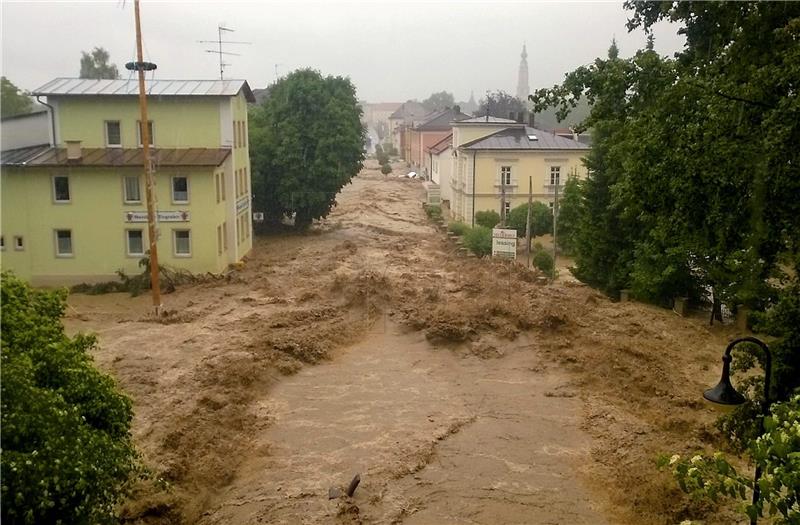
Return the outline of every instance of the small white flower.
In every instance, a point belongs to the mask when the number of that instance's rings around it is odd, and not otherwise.
[[[669,463],[671,465],[675,464],[680,458],[681,457],[677,454],[671,456]]]
[[[695,455],[690,460],[692,464],[697,464],[701,462],[702,462],[703,459],[701,455]]]

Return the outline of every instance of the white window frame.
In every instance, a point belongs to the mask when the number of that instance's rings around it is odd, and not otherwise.
[[[141,257],[145,255],[146,250],[146,246],[144,233],[144,229],[125,229],[125,252],[128,257]],[[141,252],[132,252],[130,249],[130,232],[138,232],[141,234],[142,248]]]
[[[55,254],[57,258],[70,258],[74,257],[74,251],[75,253],[74,244],[74,240],[72,236],[72,229],[54,229]],[[69,232],[70,240],[70,245],[71,251],[68,253],[61,253],[59,250],[58,233],[64,231]]]
[[[123,202],[126,204],[140,204],[143,202],[142,197],[142,190],[141,177],[138,175],[123,175],[122,180]],[[137,200],[130,199],[127,190],[127,185],[126,183],[127,179],[134,179],[137,181],[137,185],[139,194],[139,199]]]
[[[67,175],[52,175],[51,179],[52,197],[53,203],[60,204],[68,204],[72,202],[71,197],[72,194],[71,189],[70,177]],[[61,200],[57,199],[56,182],[57,178],[63,178],[67,180],[67,191],[69,195],[69,198],[65,200]]]
[[[177,229],[173,229],[172,231],[173,253],[174,257],[183,258],[188,258],[192,256],[192,242],[191,229],[185,228],[179,228]],[[177,234],[180,232],[188,232],[189,253],[177,253]]]
[[[511,210],[511,202],[507,200],[506,200],[503,204],[505,212],[505,217],[507,221]]]
[[[175,175],[171,177],[171,185],[170,190],[171,196],[171,200],[173,204],[188,204],[190,201],[190,186],[189,177],[185,175]],[[175,179],[182,178],[186,180],[186,200],[177,200],[175,197]]]
[[[120,120],[104,120],[104,129],[105,143],[107,148],[122,148],[122,129]],[[119,130],[119,144],[111,144],[109,140],[108,125],[111,123],[117,123]]]
[[[501,166],[500,172],[501,180],[501,185],[509,186],[512,185],[512,166]]]
[[[550,186],[560,185],[561,166],[550,166]]]
[[[137,120],[137,143],[139,148],[143,147],[142,137],[142,133],[141,120]],[[150,131],[151,131],[150,136],[150,142],[149,147],[155,147],[155,143],[154,132],[155,129],[153,120],[148,120]]]
[[[14,250],[17,251],[23,251],[25,250],[25,246],[24,237],[21,235],[15,235],[13,238],[13,242]]]

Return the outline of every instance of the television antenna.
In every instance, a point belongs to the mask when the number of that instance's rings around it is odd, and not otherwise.
[[[223,44],[248,45],[252,44],[252,42],[242,41],[227,41],[223,40],[223,32],[234,32],[235,30],[224,26],[223,24],[218,24],[218,40],[198,40],[197,43],[208,43],[217,44],[217,49],[206,49],[207,53],[217,54],[219,57],[219,67],[220,79],[223,80],[224,68],[231,64],[224,61],[224,56],[242,56],[238,53],[223,51]]]

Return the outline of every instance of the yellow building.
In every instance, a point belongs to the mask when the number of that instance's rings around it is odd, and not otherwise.
[[[59,78],[44,85],[32,93],[46,99],[51,111],[50,146],[36,146],[1,152],[2,238],[0,260],[3,270],[10,270],[37,285],[55,285],[115,280],[117,269],[133,275],[142,271],[138,264],[149,248],[137,81]],[[254,98],[247,82],[240,80],[193,81],[153,80],[146,82],[158,215],[158,247],[160,263],[197,273],[220,272],[246,255],[252,248],[250,169],[247,134],[247,102]]]
[[[562,188],[569,175],[583,179],[587,176],[587,171],[581,160],[591,148],[582,142],[550,132],[537,129],[510,120],[491,117],[478,117],[473,119],[453,123],[453,167],[450,179],[450,212],[453,218],[474,225],[474,212],[495,209],[499,214],[503,205],[508,212],[516,206],[527,202],[529,189],[529,178],[532,178],[532,192],[534,200],[554,205],[556,187]],[[505,188],[505,201],[502,200],[503,181]]]

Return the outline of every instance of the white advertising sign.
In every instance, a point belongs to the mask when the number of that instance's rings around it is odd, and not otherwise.
[[[510,229],[500,229],[496,228],[492,230],[492,256],[505,258],[516,259],[517,247],[517,234],[516,230]]]
[[[259,222],[259,223],[264,221],[264,213],[262,212],[254,212],[253,215],[253,221],[255,222]]]
[[[250,204],[250,198],[251,197],[247,196],[240,199],[236,202],[236,213],[238,214],[245,210],[249,208]]]
[[[190,218],[190,215],[188,211],[157,211],[157,222],[189,222]],[[124,213],[125,221],[131,223],[146,223],[148,219],[146,211],[129,211]]]

